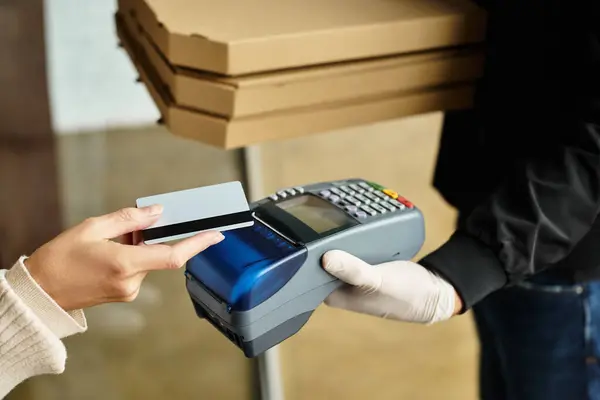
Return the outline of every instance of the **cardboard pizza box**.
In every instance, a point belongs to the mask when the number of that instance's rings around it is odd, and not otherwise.
[[[321,133],[413,115],[437,111],[467,108],[471,106],[473,97],[473,83],[462,83],[422,90],[402,91],[330,103],[323,105],[296,108],[292,111],[279,111],[237,118],[227,118],[214,115],[177,104],[169,92],[167,84],[161,80],[159,75],[143,52],[138,50],[123,34],[123,29],[119,28],[118,32],[122,45],[128,53],[145,85],[163,116],[162,121],[173,134],[225,149],[232,149],[266,142]]]
[[[119,0],[119,9],[123,12],[133,13],[150,37],[171,64],[224,75],[239,75],[356,60],[467,45],[483,42],[486,28],[485,11],[469,0],[200,0]]]
[[[161,80],[167,87],[176,104],[224,117],[235,118],[311,106],[326,105],[333,102],[358,99],[378,95],[392,94],[396,92],[432,88],[456,83],[473,82],[481,76],[484,61],[482,49],[478,46],[456,49],[444,49],[350,62],[346,62],[234,77],[228,77],[171,65],[132,14],[119,12],[115,17],[122,35],[129,37],[128,42],[143,52]]]

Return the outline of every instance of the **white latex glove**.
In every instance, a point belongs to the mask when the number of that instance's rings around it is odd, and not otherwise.
[[[396,261],[373,266],[347,253],[338,250],[326,253],[323,258],[323,266],[325,270],[347,284],[332,292],[325,301],[327,305],[356,312],[389,319],[427,324],[449,319],[454,315],[458,297],[454,288],[445,280],[418,264],[410,261]]]

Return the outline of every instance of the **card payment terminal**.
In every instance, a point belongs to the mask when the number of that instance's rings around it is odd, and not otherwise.
[[[198,316],[206,319],[243,351],[246,357],[255,357],[298,332],[328,295],[343,283],[326,272],[321,265],[322,254],[330,250],[343,250],[373,264],[396,260],[408,260],[415,256],[424,242],[424,219],[418,208],[394,191],[377,184],[360,179],[348,179],[285,189],[250,205],[254,226],[225,232],[225,240],[190,259],[186,266],[186,286]]]

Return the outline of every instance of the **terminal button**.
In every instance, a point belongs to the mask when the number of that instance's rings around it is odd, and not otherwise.
[[[357,207],[353,205],[349,205],[345,207],[346,210],[351,213],[354,213],[358,211],[358,207]]]
[[[355,191],[354,191],[347,186],[342,186],[341,189],[342,191],[351,196],[353,196],[355,193]]]
[[[358,193],[364,193],[365,191],[366,190],[356,184],[350,184],[349,186],[350,188]]]
[[[389,203],[395,207],[401,210],[403,210],[407,207],[405,205],[400,202],[399,201],[390,199]]]
[[[360,182],[358,185],[364,189],[367,190],[371,190],[373,189],[370,185],[365,182]]]
[[[345,199],[346,202],[351,204],[352,205],[357,206],[357,207],[361,205],[360,201],[351,196],[347,196]]]
[[[333,203],[337,203],[341,200],[340,196],[334,195],[329,196],[329,201]]]
[[[322,190],[320,193],[321,196],[325,198],[329,198],[327,197],[331,196],[331,192],[328,190]]]
[[[378,190],[382,190],[386,189],[384,187],[373,182],[369,182],[369,185],[375,189]]]
[[[372,204],[371,207],[382,214],[387,212],[387,210],[378,204],[376,203],[374,204]]]
[[[278,200],[278,196],[275,194],[273,194],[269,196],[270,199],[274,201],[277,201]]]
[[[414,207],[413,203],[412,203],[408,200],[403,197],[399,197],[397,200],[404,205],[409,208],[413,208]]]
[[[367,216],[367,215],[364,211],[360,211],[360,210],[355,213],[355,215],[359,218],[366,218]]]
[[[332,193],[341,197],[344,197],[345,195],[346,194],[339,189],[334,187],[330,189],[331,193]]]
[[[362,210],[372,216],[373,216],[377,215],[377,211],[376,211],[372,208],[366,205],[364,205],[361,207],[361,211]]]
[[[281,191],[277,192],[277,195],[282,198],[287,198],[288,195],[287,194],[285,191]]]
[[[395,191],[388,189],[384,189],[383,192],[384,193],[390,197],[394,199],[396,199],[400,196]]]
[[[394,212],[398,209],[392,205],[388,202],[381,202],[380,205],[392,212]]]
[[[389,197],[387,195],[380,191],[377,191],[373,192],[376,196],[383,200],[387,200]]]
[[[378,202],[379,200],[379,198],[372,192],[368,192],[364,194],[364,196],[373,202]]]
[[[302,187],[296,187],[293,189],[295,189],[297,193],[301,194],[304,193],[304,188]]]
[[[358,194],[354,196],[356,199],[365,204],[368,204],[372,201],[366,197],[360,194]]]

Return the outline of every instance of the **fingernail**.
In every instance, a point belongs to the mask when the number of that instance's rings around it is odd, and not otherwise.
[[[212,243],[215,244],[219,243],[220,242],[225,238],[223,234],[219,232],[215,232],[213,239],[212,238]]]
[[[159,204],[154,204],[156,205],[152,205],[144,207],[141,209],[148,213],[149,216],[156,216],[161,214],[163,210],[163,206]]]

